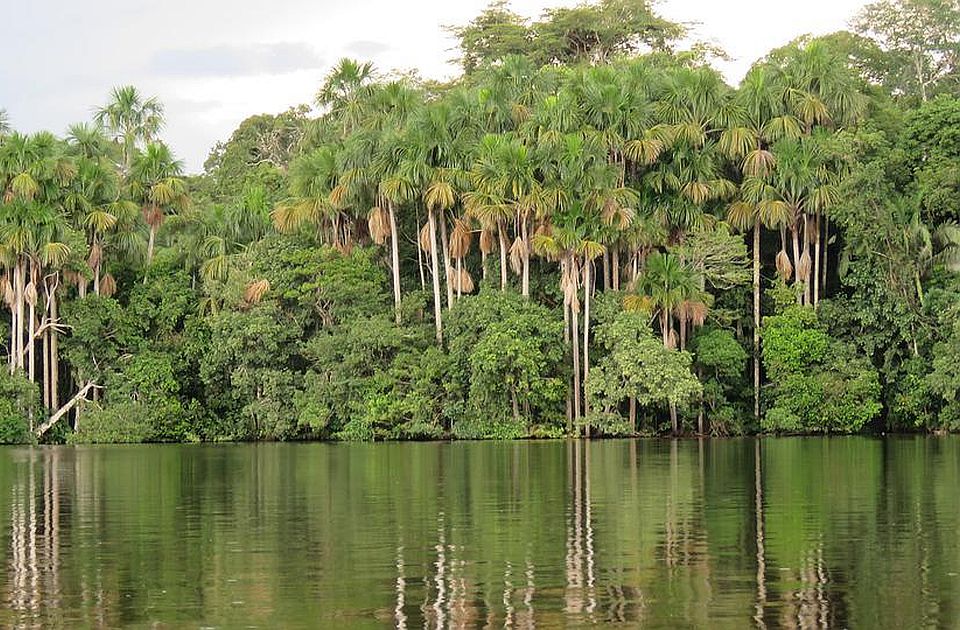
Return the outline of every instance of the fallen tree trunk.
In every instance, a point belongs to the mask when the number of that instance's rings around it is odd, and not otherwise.
[[[87,383],[80,389],[76,395],[61,407],[45,422],[36,429],[36,436],[40,438],[58,421],[70,411],[81,399],[85,399],[88,392],[98,386],[92,381]]]

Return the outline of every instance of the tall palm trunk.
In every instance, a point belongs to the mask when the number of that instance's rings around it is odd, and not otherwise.
[[[24,320],[24,271],[22,258],[18,258],[16,262],[15,273],[15,292],[16,320],[15,331],[16,337],[14,346],[14,350],[16,357],[16,367],[23,370],[24,364],[24,342],[23,338]]]
[[[401,292],[400,281],[398,232],[394,204],[388,200],[388,211],[390,223],[391,235],[392,276],[395,307],[395,320],[398,325],[401,323]]]
[[[810,240],[809,215],[804,214],[803,219],[803,239],[802,260],[810,261]],[[810,276],[811,271],[808,267],[803,270],[804,278],[803,296],[804,300],[804,304],[808,305],[812,304],[811,287],[811,281],[815,279]]]
[[[528,222],[526,218],[521,216],[520,223],[523,243],[522,252],[522,261],[523,265],[522,274],[522,295],[529,298],[530,292],[530,253],[528,229]]]
[[[423,257],[423,252],[419,236],[416,239],[418,268],[421,284],[421,289],[425,291],[426,285]],[[419,217],[419,209],[416,212],[416,224],[419,228],[421,225]]]
[[[571,305],[572,325],[573,372],[574,400],[574,419],[578,424],[582,416],[581,411],[581,407],[582,397],[581,392],[580,369],[579,336],[579,308],[575,305]]]
[[[581,416],[581,404],[582,398],[581,394],[580,371],[579,338],[579,308],[576,285],[569,291],[571,287],[564,285],[565,307],[569,309],[572,330],[568,340],[572,346],[573,366],[573,405],[574,425],[579,424]],[[568,282],[577,283],[577,260],[572,254],[568,254],[561,260],[561,268],[562,278],[566,278]]]
[[[506,291],[507,283],[507,252],[508,246],[506,240],[506,227],[502,219],[498,221],[498,231],[500,258],[501,291]]]
[[[612,288],[615,292],[620,290],[620,273],[619,252],[619,248],[615,247],[612,252]]]
[[[793,263],[794,279],[795,283],[801,282],[800,275],[800,257],[801,257],[799,241],[799,232],[798,223],[796,220],[790,227],[793,251]],[[802,304],[802,295],[797,296],[798,303]]]
[[[585,258],[584,263],[584,314],[583,337],[583,382],[585,387],[589,374],[589,336],[590,322],[591,284],[591,274],[592,261]],[[588,397],[584,396],[584,415],[589,415],[590,410]],[[585,427],[586,436],[590,438],[590,427],[588,422]]]
[[[821,252],[820,229],[820,212],[817,211],[814,221],[814,230],[813,239],[814,253],[813,262],[814,266],[813,275],[809,284],[812,284],[813,296],[813,304],[815,307],[819,304],[820,294],[820,257]]]
[[[37,297],[35,283],[32,277],[28,287],[26,299],[29,307],[28,324],[27,355],[28,373],[28,377],[31,382],[36,382],[36,360],[35,353],[36,315],[36,305]]]
[[[151,224],[149,231],[149,235],[147,255],[147,264],[149,265],[152,261],[154,253],[156,234],[156,227]]]
[[[441,346],[443,341],[441,303],[439,277],[439,264],[437,250],[437,233],[435,213],[433,209],[428,209],[428,219],[430,242],[430,250],[434,304],[434,309],[436,333],[437,344]]]
[[[571,324],[570,307],[565,299],[563,304],[564,324],[564,346],[569,348],[570,342],[570,330]],[[566,407],[567,435],[573,435],[573,402],[570,388],[568,388],[566,398]],[[561,276],[566,266],[565,261],[561,261]]]
[[[829,215],[825,215],[824,220],[823,247],[823,261],[822,284],[822,291],[824,295],[826,294],[827,284],[829,252],[829,235],[830,219]]]
[[[447,309],[452,308],[453,302],[453,285],[450,278],[451,267],[445,211],[441,210],[439,221],[444,263],[444,271],[445,285],[447,297]]]
[[[602,263],[602,274],[603,272],[602,284],[603,290],[609,290],[612,284],[610,270],[610,255],[609,250],[605,250],[603,254]]]
[[[753,308],[754,314],[753,355],[754,385],[754,408],[755,420],[759,423],[760,415],[760,333],[761,311],[760,275],[761,267],[761,226],[760,221],[756,220],[754,225],[753,244]]]
[[[58,332],[55,327],[51,327],[50,331],[51,379],[51,402],[50,409],[59,409],[59,367]],[[56,281],[50,295],[50,311],[51,321],[56,325],[58,318],[57,288],[60,282]]]

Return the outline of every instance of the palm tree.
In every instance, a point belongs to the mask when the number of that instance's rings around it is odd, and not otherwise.
[[[761,201],[772,196],[763,192],[776,166],[776,157],[770,149],[772,143],[783,138],[797,138],[800,134],[801,121],[787,112],[784,101],[784,86],[778,80],[778,75],[766,66],[755,66],[744,79],[735,97],[735,109],[729,125],[720,136],[719,147],[730,158],[737,161],[741,175],[740,189],[737,196],[727,209],[727,222],[738,231],[753,230],[753,316],[754,322],[753,343],[754,399],[755,420],[760,421],[760,371],[761,283],[761,238],[762,227],[773,229],[787,220],[785,216],[770,216],[770,211],[786,210],[781,205],[766,206],[765,221],[760,218]]]
[[[638,287],[640,294],[632,296],[626,303],[629,308],[634,309],[652,310],[659,318],[663,344],[667,348],[677,348],[678,337],[673,328],[673,316],[678,315],[680,327],[680,349],[684,350],[687,321],[692,321],[697,325],[702,324],[705,318],[708,298],[700,288],[694,273],[676,254],[656,251],[648,257],[646,267]],[[677,435],[679,430],[677,410],[675,404],[670,404],[672,434]]]
[[[12,130],[6,110],[0,108],[0,138],[10,133]]]
[[[8,267],[12,267],[12,279],[5,283],[9,289],[5,297],[12,310],[10,370],[25,369],[30,380],[36,382],[36,337],[44,335],[44,355],[40,364],[43,369],[44,403],[50,402],[51,374],[56,375],[55,367],[51,372],[51,358],[56,362],[56,352],[48,354],[49,302],[41,322],[37,321],[37,307],[40,294],[38,288],[44,276],[44,269],[59,267],[69,254],[69,249],[61,237],[67,226],[61,208],[61,194],[74,175],[74,165],[62,154],[59,142],[50,133],[43,132],[29,136],[11,134],[0,146],[0,209],[0,257]]]
[[[157,233],[169,211],[182,211],[188,207],[189,201],[185,184],[181,176],[183,168],[182,163],[175,159],[169,148],[161,143],[151,143],[146,146],[145,151],[136,155],[131,173],[133,178],[130,187],[133,198],[139,202],[149,230],[147,253],[147,264],[152,263]]]
[[[136,150],[153,142],[164,123],[164,107],[155,96],[144,99],[136,87],[128,85],[114,88],[111,93],[110,101],[104,106],[96,110],[94,120],[111,134],[112,138],[120,147],[121,157],[120,163],[122,176],[126,178],[132,171]]]
[[[342,58],[326,77],[314,100],[320,107],[327,108],[332,119],[340,122],[344,137],[359,124],[363,114],[363,100],[371,82],[376,77],[372,63],[361,63],[348,58]]]

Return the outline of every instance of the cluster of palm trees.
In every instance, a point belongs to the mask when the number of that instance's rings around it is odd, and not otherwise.
[[[540,68],[524,57],[512,56],[452,86],[424,88],[399,80],[378,80],[372,67],[343,59],[319,92],[316,103],[327,111],[320,121],[322,142],[290,165],[290,198],[273,211],[274,224],[281,231],[311,229],[327,243],[344,249],[363,239],[388,246],[398,322],[401,310],[401,243],[413,244],[421,288],[432,287],[437,342],[443,342],[443,310],[477,286],[471,272],[486,278],[495,264],[503,291],[514,281],[524,297],[533,294],[531,268],[539,257],[542,271],[556,270],[574,368],[571,410],[575,420],[589,412],[581,381],[589,375],[590,301],[597,290],[627,290],[626,306],[649,311],[667,346],[685,348],[690,331],[705,322],[712,299],[696,262],[685,258],[682,245],[693,234],[727,227],[752,232],[755,354],[759,356],[762,229],[781,235],[775,268],[785,282],[795,284],[799,302],[817,305],[827,278],[828,215],[844,171],[844,128],[861,114],[865,101],[844,59],[815,40],[776,51],[753,68],[739,89],[731,89],[713,69],[666,55],[635,58],[601,66]],[[539,286],[539,296],[551,295],[551,287]],[[755,360],[755,380],[759,387],[759,362]],[[479,252],[471,256],[475,236]]]
[[[143,99],[133,87],[116,88],[109,104],[97,112],[94,123],[73,125],[63,140],[47,132],[24,134],[0,126],[0,288],[11,318],[7,364],[11,374],[22,371],[31,382],[41,382],[43,410],[58,410],[64,385],[60,375],[59,336],[64,332],[59,313],[59,299],[68,292],[82,298],[90,291],[107,297],[116,291],[116,280],[108,270],[108,260],[136,261],[151,258],[156,231],[168,211],[184,207],[187,198],[179,164],[164,145],[154,141],[162,122],[162,109],[154,99]],[[39,417],[42,410],[30,409],[30,418]],[[79,383],[84,375],[72,375]]]

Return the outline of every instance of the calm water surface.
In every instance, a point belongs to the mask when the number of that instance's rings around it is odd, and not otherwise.
[[[255,627],[264,628],[575,627],[594,624],[663,628],[834,627],[875,628],[960,627],[960,437],[681,441],[375,444],[278,444],[211,446],[60,447],[0,450],[0,536],[4,557],[0,627]]]

